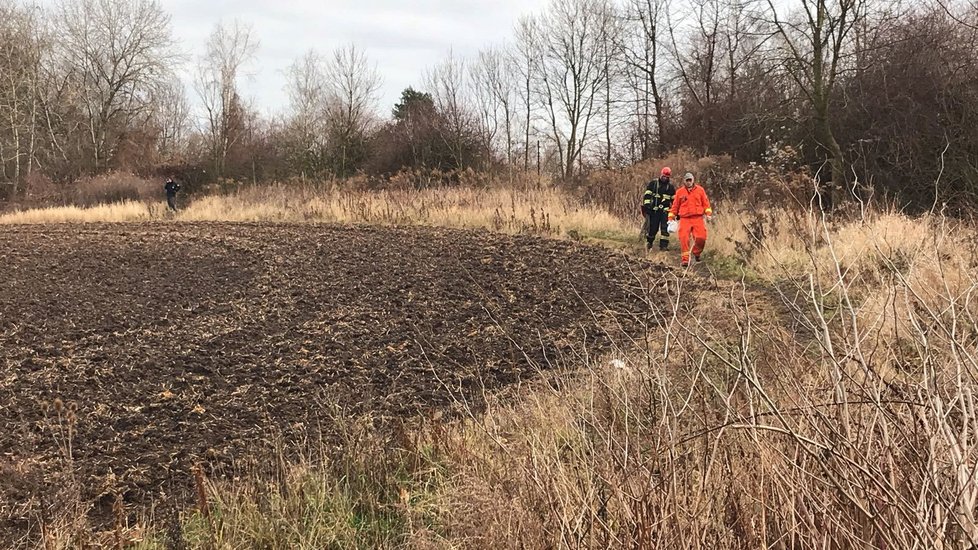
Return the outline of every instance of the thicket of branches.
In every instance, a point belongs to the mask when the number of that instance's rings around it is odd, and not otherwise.
[[[241,77],[260,48],[249,25],[219,24],[198,59],[181,55],[168,15],[155,0],[69,0],[45,9],[12,0],[0,0],[0,196],[19,197],[35,179],[63,183],[114,169],[153,174],[173,172],[196,181],[348,178],[359,173],[382,178],[403,169],[512,171],[542,170],[566,181],[596,169],[616,168],[684,147],[705,155],[727,154],[746,162],[777,162],[817,175],[829,200],[875,197],[920,210],[978,201],[978,7],[972,1],[911,3],[877,0],[553,0],[545,11],[515,21],[511,40],[466,59],[451,53],[432,67],[392,107],[378,104],[382,78],[365,49],[351,45],[332,52],[308,51],[287,70],[289,103],[275,116],[262,116],[242,93]],[[186,90],[177,74],[193,66],[194,85]]]

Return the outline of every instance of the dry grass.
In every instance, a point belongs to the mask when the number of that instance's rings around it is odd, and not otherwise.
[[[719,254],[738,258],[754,278],[769,284],[791,287],[801,284],[825,293],[837,287],[842,292],[841,297],[859,313],[861,321],[892,334],[910,331],[908,301],[900,297],[900,293],[910,293],[913,301],[935,310],[968,300],[972,287],[974,270],[978,265],[978,229],[962,222],[935,215],[912,217],[897,212],[871,212],[863,219],[841,222],[830,222],[817,212],[760,210],[742,218],[735,216],[719,216],[712,231],[721,238],[713,240],[712,249]]]
[[[464,228],[483,228],[506,233],[534,233],[553,236],[592,237],[620,241],[637,240],[639,221],[619,219],[600,206],[584,206],[572,195],[555,188],[438,188],[419,190],[360,191],[276,185],[248,188],[229,195],[206,196],[194,201],[172,216],[162,203],[125,202],[88,208],[64,207],[26,210],[0,216],[0,224],[85,222],[178,221],[243,221],[311,222],[418,225]]]
[[[215,220],[250,221],[266,220],[439,226],[463,228],[486,228],[509,233],[534,232],[549,234],[561,234],[573,230],[588,234],[635,232],[629,226],[602,209],[581,207],[574,198],[554,188],[534,189],[490,188],[453,188],[401,191],[339,191],[293,190],[279,186],[267,188],[256,188],[228,197],[207,197],[191,205],[177,216],[181,220],[192,221]]]
[[[72,223],[124,222],[150,221],[160,219],[165,215],[165,203],[148,204],[143,202],[125,201],[116,203],[99,205],[90,207],[70,206],[23,210],[5,214],[0,217],[0,224],[27,224]]]
[[[447,516],[441,532],[465,547],[904,548],[972,548],[978,541],[978,408],[973,397],[978,387],[978,340],[975,331],[977,277],[972,273],[925,271],[933,280],[900,275],[928,265],[889,266],[891,283],[884,295],[905,305],[890,314],[904,328],[898,331],[867,316],[852,294],[877,295],[876,288],[841,271],[834,285],[782,281],[779,301],[736,284],[720,285],[715,293],[680,301],[660,319],[663,331],[651,344],[619,358],[583,365],[580,375],[557,391],[542,387],[514,404],[507,403],[433,438],[454,475],[439,496]],[[957,242],[958,232],[933,224],[937,255],[975,261],[948,244]],[[914,287],[928,281],[934,293],[925,297]],[[670,283],[681,296],[683,278]],[[850,245],[869,254],[876,246]],[[821,248],[834,249],[830,238]]]

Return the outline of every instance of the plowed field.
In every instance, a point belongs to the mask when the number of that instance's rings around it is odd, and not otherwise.
[[[117,492],[130,501],[144,501],[173,492],[193,463],[226,464],[250,452],[273,434],[312,429],[327,432],[336,409],[348,415],[370,414],[380,422],[438,409],[450,414],[456,398],[472,399],[545,369],[578,363],[580,354],[605,351],[620,330],[640,332],[649,318],[647,264],[603,249],[530,237],[509,237],[474,231],[259,224],[147,224],[1,228],[0,237],[0,532],[22,531],[44,503],[51,504],[68,475],[78,480],[85,500],[104,507]]]

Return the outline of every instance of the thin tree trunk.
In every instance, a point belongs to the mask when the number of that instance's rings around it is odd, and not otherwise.
[[[37,85],[35,80],[31,93],[31,105],[30,134],[26,174],[29,179],[33,172],[33,167],[35,162],[37,138],[37,118],[38,106]]]
[[[652,58],[650,67],[651,71],[648,79],[654,104],[655,115],[658,137],[658,144],[657,151],[659,155],[665,154],[666,142],[664,114],[660,92],[656,79],[657,62],[656,58],[657,52],[657,46],[653,42],[652,53]]]
[[[530,152],[529,148],[530,138],[531,112],[531,85],[529,73],[530,69],[530,65],[528,60],[527,69],[527,77],[525,81],[526,105],[525,133],[524,154],[524,172],[529,172]]]
[[[606,113],[605,122],[605,135],[607,146],[605,164],[605,169],[610,169],[612,164],[611,120],[611,113],[612,103],[611,92],[610,63],[606,56],[605,65],[605,82],[606,102],[605,109]]]
[[[830,182],[826,190],[828,194],[828,205],[831,209],[842,198],[840,191],[845,185],[844,157],[840,146],[835,138],[828,115],[823,109],[819,109],[814,120],[815,132],[820,147],[825,151],[830,167]]]

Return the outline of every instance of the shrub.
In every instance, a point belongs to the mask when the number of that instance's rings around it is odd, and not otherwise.
[[[146,202],[164,197],[162,183],[151,181],[129,174],[114,172],[103,175],[81,179],[73,186],[72,204],[85,207],[103,204],[109,204],[129,201],[134,202]]]
[[[745,184],[745,177],[749,172],[750,166],[738,162],[728,156],[710,157],[700,157],[687,150],[679,150],[662,159],[650,159],[621,170],[602,170],[576,181],[566,182],[584,204],[604,207],[619,217],[628,218],[639,216],[639,207],[644,187],[649,181],[658,177],[662,168],[668,166],[672,169],[674,186],[681,185],[684,173],[692,172],[705,187],[713,200],[733,199],[739,195]]]

